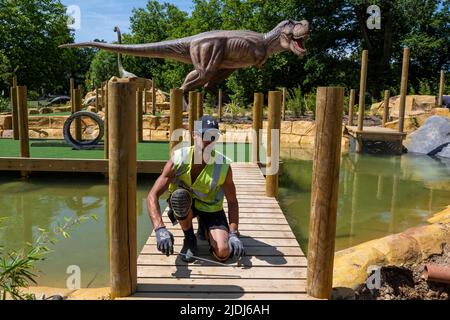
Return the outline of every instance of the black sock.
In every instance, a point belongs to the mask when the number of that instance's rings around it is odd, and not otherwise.
[[[194,230],[192,226],[191,228],[185,231],[186,230],[183,230],[185,238],[190,237],[191,237],[191,238],[195,236],[194,234]]]

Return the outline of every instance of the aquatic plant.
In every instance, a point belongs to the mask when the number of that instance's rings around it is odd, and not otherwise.
[[[93,215],[89,217],[84,216],[79,218],[69,218],[65,217],[63,224],[59,223],[53,228],[52,232],[39,228],[39,235],[33,243],[27,243],[27,247],[21,250],[5,252],[3,247],[0,246],[0,300],[5,300],[9,298],[16,300],[32,300],[36,298],[33,294],[23,293],[20,289],[28,287],[31,283],[36,284],[36,278],[39,271],[35,265],[37,262],[45,260],[45,256],[51,251],[49,247],[57,242],[60,236],[66,239],[70,237],[69,231],[83,222],[88,219],[92,219],[97,220],[97,216]],[[0,220],[1,225],[3,220]]]

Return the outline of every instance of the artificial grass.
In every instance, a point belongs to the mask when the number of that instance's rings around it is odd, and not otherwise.
[[[41,144],[46,141],[57,142],[61,142],[64,140],[56,140],[34,139],[30,141],[30,158],[54,158],[87,159],[104,159],[104,150],[74,150],[70,147],[62,146],[54,147],[56,146],[32,146],[33,143],[38,142]],[[137,160],[159,160],[161,161],[168,160],[169,150],[169,142],[144,142],[137,145]],[[216,147],[217,150],[223,153],[233,161],[238,161],[247,162],[251,160],[251,144],[235,143],[229,143],[225,145],[219,143]],[[0,157],[20,157],[20,145],[19,141],[11,139],[0,139]]]
[[[71,112],[62,112],[60,113],[56,113],[40,114],[34,114],[28,116],[30,117],[39,117],[56,116],[68,116],[72,114]]]

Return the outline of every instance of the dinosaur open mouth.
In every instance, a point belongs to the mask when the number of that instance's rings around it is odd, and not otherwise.
[[[301,36],[303,37],[293,38],[294,44],[295,42],[296,49],[302,52],[306,52],[306,49],[304,47],[304,41],[306,40],[306,36]]]

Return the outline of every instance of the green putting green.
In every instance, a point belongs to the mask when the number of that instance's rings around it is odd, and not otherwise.
[[[68,146],[44,146],[46,141],[53,144],[63,142],[63,140],[56,140],[34,139],[30,141],[30,157],[32,158],[87,159],[104,159],[104,152],[102,149],[98,150],[74,150]],[[169,146],[168,142],[144,142],[137,145],[137,160],[168,160],[169,150]],[[225,144],[219,143],[215,146],[218,151],[223,153],[233,161],[244,162],[249,162],[251,159],[251,144],[237,143],[229,143]],[[19,141],[11,139],[0,139],[0,157],[20,157],[20,146]],[[39,146],[33,146],[36,142]]]
[[[72,114],[71,112],[62,112],[60,113],[56,113],[40,114],[33,114],[28,116],[31,117],[44,117],[53,116],[51,117],[56,116],[68,116]]]

